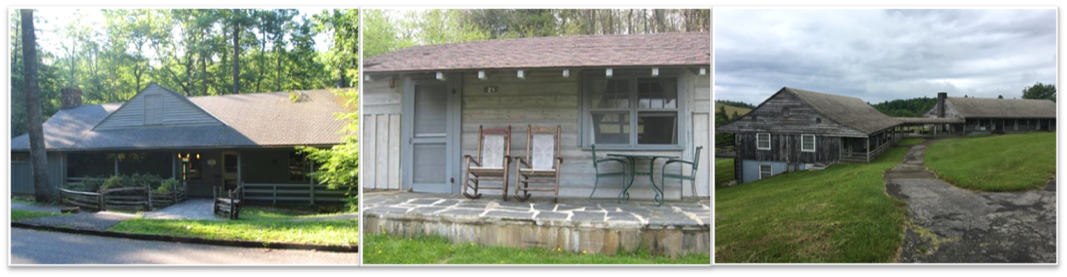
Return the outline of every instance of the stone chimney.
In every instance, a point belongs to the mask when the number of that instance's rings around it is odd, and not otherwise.
[[[940,118],[944,118],[945,116],[945,101],[947,97],[947,92],[940,92],[938,93],[937,102],[937,117]]]
[[[67,109],[77,107],[82,105],[82,92],[79,88],[69,87],[61,89],[61,109]]]

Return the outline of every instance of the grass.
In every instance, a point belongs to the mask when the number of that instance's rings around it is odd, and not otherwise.
[[[35,211],[21,210],[11,210],[11,221],[14,222],[26,219],[54,216],[60,215],[60,213],[50,212]]]
[[[901,145],[904,146],[921,144],[921,143],[925,142],[925,138],[905,138],[907,139],[903,139],[898,142],[897,141],[897,145]]]
[[[967,189],[986,191],[1021,191],[1043,188],[1056,171],[1056,133],[1042,132],[1025,134],[995,136],[982,138],[947,141],[932,144],[926,151],[924,159],[926,166],[937,174],[939,178],[955,186]]]
[[[823,170],[794,172],[759,181],[717,189],[715,195],[715,262],[730,263],[872,263],[893,261],[903,238],[903,231],[906,215],[906,203],[891,197],[885,193],[885,181],[881,178],[884,172],[901,162],[907,149],[896,147],[888,150],[870,164],[836,164]]]
[[[728,116],[732,116],[735,110],[738,114],[739,115],[743,115],[751,111],[751,109],[731,106],[726,105],[719,103],[715,103],[715,107],[713,112],[717,113],[720,109],[720,107],[724,107],[725,111]]]
[[[717,186],[735,179],[736,178],[734,166],[734,159],[728,158],[715,158],[715,182]]]
[[[364,249],[364,264],[705,264],[710,264],[710,255],[687,255],[673,259],[663,255],[653,255],[645,251],[611,256],[600,254],[580,254],[558,249],[552,250],[537,248],[522,249],[496,246],[481,246],[470,244],[452,244],[445,238],[437,236],[429,236],[414,238],[404,238],[393,235],[366,235]]]
[[[961,139],[982,138],[994,136],[995,136],[995,134],[981,134],[979,135],[956,136],[947,136],[941,137],[943,136],[938,136],[937,139]]]
[[[310,211],[253,206],[242,207],[240,220],[182,220],[160,219],[135,219],[122,222],[112,227],[110,231],[130,233],[196,237],[227,240],[247,240],[280,243],[297,243],[308,244],[353,246],[358,244],[358,220],[297,220],[333,215],[334,213],[318,213]]]

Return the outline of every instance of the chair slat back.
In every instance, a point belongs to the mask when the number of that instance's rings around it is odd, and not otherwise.
[[[560,125],[555,128],[541,126],[537,127],[528,126],[528,140],[527,157],[532,168],[538,170],[550,170],[555,169],[555,159],[559,154],[559,145]]]
[[[510,149],[511,125],[506,128],[480,128],[479,157],[482,167],[489,168],[503,168],[505,156],[510,154]]]

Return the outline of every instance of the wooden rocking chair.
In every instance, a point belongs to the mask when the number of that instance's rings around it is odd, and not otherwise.
[[[529,191],[554,191],[554,201],[558,201],[559,189],[559,176],[560,166],[563,162],[560,151],[560,138],[561,128],[558,124],[556,128],[544,127],[533,127],[528,124],[528,129],[526,158],[516,157],[519,175],[516,179],[516,197],[521,201],[527,201],[531,196]],[[529,188],[529,182],[538,183],[553,183],[553,187],[541,187]]]
[[[503,189],[503,199],[507,201],[508,183],[508,174],[510,166],[511,127],[509,124],[507,128],[487,128],[479,127],[478,157],[468,154],[464,155],[467,172],[464,176],[463,189],[463,195],[470,199],[481,198],[480,189]],[[501,187],[484,187],[479,185],[479,181],[501,181]],[[473,195],[467,192],[467,188],[473,189]]]

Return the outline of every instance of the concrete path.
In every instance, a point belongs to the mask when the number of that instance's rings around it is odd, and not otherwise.
[[[11,228],[11,265],[16,266],[23,264],[231,264],[301,264],[305,265],[326,264],[341,264],[358,265],[359,253],[322,252],[302,250],[286,250],[213,246],[208,245],[134,240],[49,232]]]
[[[214,217],[212,204],[214,204],[212,199],[188,199],[183,202],[154,211],[144,213],[144,218],[155,219],[180,219],[203,220],[219,220],[221,219]]]
[[[83,213],[44,217],[32,218],[19,221],[19,223],[42,226],[50,226],[70,228],[87,230],[104,231],[113,226],[123,221],[140,217],[137,215],[112,212],[98,212],[94,213]]]
[[[51,212],[56,212],[56,213],[60,212],[60,207],[58,206],[45,205],[29,204],[25,203],[11,202],[10,205],[12,210],[24,210],[28,211]]]
[[[909,214],[905,236],[898,262],[909,263],[1056,263],[1056,211],[1055,180],[1050,181],[1044,190],[1011,193],[975,192],[954,187],[937,179],[934,173],[926,170],[923,163],[923,157],[927,146],[942,140],[932,140],[911,147],[902,163],[885,173],[887,193],[908,203]]]

